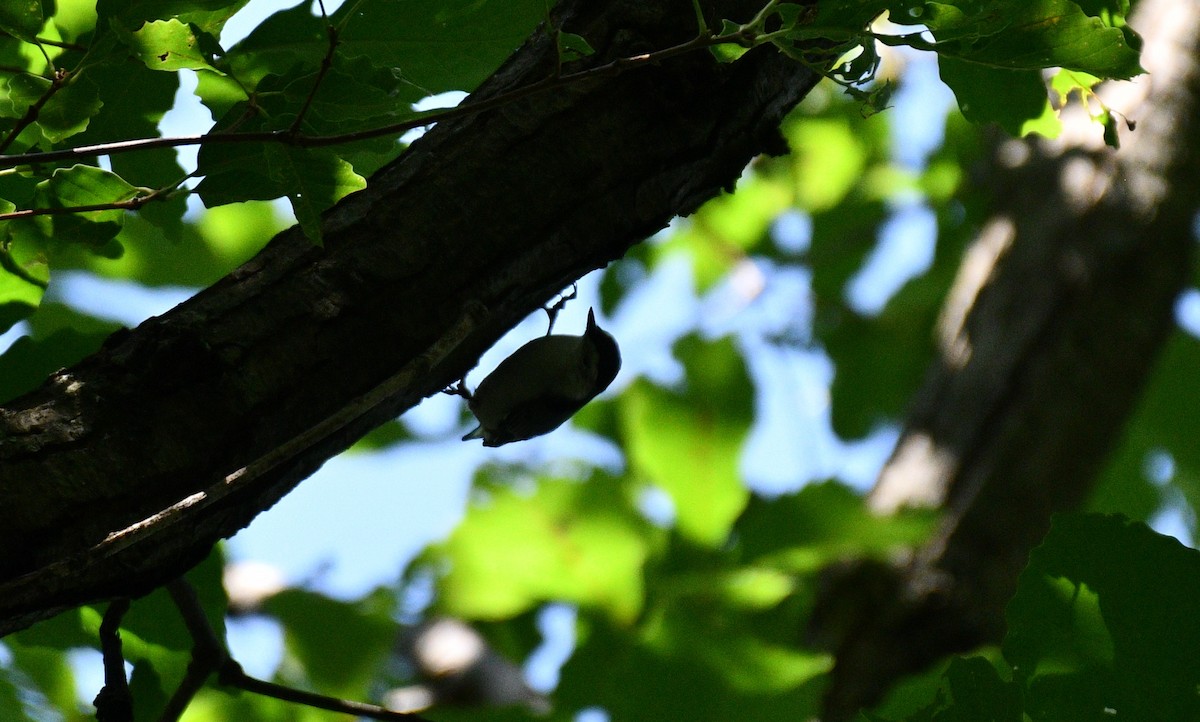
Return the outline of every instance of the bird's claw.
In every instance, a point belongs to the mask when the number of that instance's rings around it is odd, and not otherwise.
[[[558,315],[565,307],[568,302],[576,298],[578,294],[577,283],[573,282],[569,292],[561,295],[559,299],[553,305],[542,308],[548,314],[548,328],[546,333],[547,337],[551,334]]]
[[[466,383],[466,376],[442,390],[442,393],[453,396],[459,396],[470,402],[473,395],[467,388]]]

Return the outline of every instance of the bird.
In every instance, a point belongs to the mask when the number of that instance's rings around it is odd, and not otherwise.
[[[589,309],[586,329],[582,335],[546,335],[528,342],[499,364],[478,386],[474,393],[467,395],[468,405],[479,425],[463,437],[464,441],[482,438],[485,447],[494,447],[539,436],[555,430],[593,398],[607,388],[618,373],[621,363],[619,346],[614,338],[595,323],[594,310]]]

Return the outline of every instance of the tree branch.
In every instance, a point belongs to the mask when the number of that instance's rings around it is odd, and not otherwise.
[[[159,718],[159,722],[176,722],[209,676],[217,672],[220,684],[264,696],[311,707],[392,722],[430,722],[419,715],[394,711],[380,706],[313,693],[258,679],[247,675],[238,663],[232,659],[210,624],[191,584],[180,577],[168,584],[167,588],[195,643],[192,660],[185,677]]]
[[[66,86],[72,76],[69,72],[61,69],[54,72],[51,83],[37,100],[28,108],[26,112],[15,124],[0,142],[0,153],[9,148],[21,133],[28,127],[37,120],[41,110],[57,92]],[[8,157],[0,154],[0,159]]]
[[[97,354],[52,376],[42,387],[0,409],[0,634],[86,601],[139,594],[176,577],[323,463],[371,429],[458,380],[502,333],[583,274],[621,256],[625,250],[734,182],[754,154],[784,151],[777,124],[821,76],[768,47],[752,50],[734,64],[720,65],[708,53],[680,53],[631,73],[616,72],[626,60],[688,43],[695,30],[690,4],[637,5],[570,0],[561,11],[564,30],[584,36],[598,52],[579,62],[580,72],[611,66],[564,92],[500,98],[543,81],[558,56],[550,37],[535,36],[462,106],[371,179],[367,189],[344,199],[324,217],[324,246],[312,246],[296,227],[282,233],[255,259],[172,311],[112,337]],[[720,17],[749,16],[762,5],[744,0],[721,0],[709,11]]]
[[[130,600],[123,598],[112,601],[105,612],[99,631],[99,638],[102,650],[105,683],[93,702],[96,709],[97,722],[133,722],[133,704],[124,667],[125,663],[119,631],[120,623],[130,607]]]

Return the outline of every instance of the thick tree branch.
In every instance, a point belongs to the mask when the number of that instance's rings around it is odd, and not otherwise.
[[[1193,225],[1200,198],[1193,176],[1200,158],[1200,124],[1195,120],[1200,100],[1200,15],[1194,6],[1163,0],[1143,0],[1133,24],[1147,40],[1143,63],[1151,75],[1112,90],[1144,93],[1140,99],[1107,97],[1105,102],[1139,122],[1117,153],[1100,146],[1094,127],[1056,142],[1005,141],[997,147],[999,189],[994,213],[965,257],[938,329],[939,358],[915,399],[904,432],[870,499],[881,512],[909,504],[942,506],[946,514],[940,534],[903,569],[857,566],[834,571],[817,625],[851,607],[859,612],[842,630],[816,629],[821,637],[835,636],[838,659],[827,701],[826,722],[848,719],[873,701],[900,675],[920,669],[946,654],[1001,639],[1004,610],[1031,549],[1049,529],[1051,515],[1083,502],[1133,407],[1159,350],[1174,327],[1173,303],[1190,278],[1195,243]]]
[[[281,234],[255,259],[168,314],[111,337],[100,351],[0,411],[0,634],[80,603],[110,596],[135,596],[176,576],[356,438],[460,378],[504,331],[582,274],[618,258],[631,246],[734,182],[755,153],[783,151],[778,121],[820,76],[766,46],[729,65],[719,65],[706,53],[692,53],[619,75],[600,77],[468,117],[444,121],[324,218],[324,247],[311,246],[296,227]],[[583,35],[598,52],[582,63],[598,65],[687,41],[696,31],[689,3],[577,2],[560,10],[563,30]],[[558,63],[551,39],[543,35],[529,40],[470,100],[476,103],[544,78]],[[705,7],[716,17],[750,17],[758,3],[724,0]]]

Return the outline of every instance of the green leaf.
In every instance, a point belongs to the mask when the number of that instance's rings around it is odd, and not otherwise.
[[[86,130],[71,140],[74,145],[83,145],[106,143],[134,138],[148,138],[160,136],[159,122],[174,105],[180,79],[176,73],[151,73],[130,63],[127,47],[113,41],[110,53],[89,53],[90,64],[86,75],[96,86],[103,101],[102,111],[92,117]],[[110,170],[138,187],[159,188],[174,184],[186,175],[173,148],[160,148],[130,153],[121,153],[110,156]],[[185,206],[182,196],[176,196],[165,202],[156,201],[142,208],[137,215],[153,221],[173,237],[178,234]],[[131,74],[136,74],[137,82],[130,82]]]
[[[13,118],[21,118],[26,112],[42,95],[50,87],[51,81],[45,78],[25,73],[17,73],[5,79],[4,84],[6,92],[0,96],[0,117]]]
[[[975,124],[995,122],[1012,135],[1019,136],[1027,133],[1036,122],[1043,121],[1038,129],[1049,138],[1057,134],[1052,124],[1047,127],[1043,119],[1048,113],[1052,114],[1046,89],[1039,71],[991,67],[943,56],[939,60],[941,79],[954,91],[961,113]]]
[[[25,706],[22,701],[22,695],[29,695],[28,686],[25,680],[8,669],[0,666],[0,718],[14,722],[34,722],[33,718],[26,714]]]
[[[365,188],[365,179],[353,172],[352,166],[328,149],[295,147],[277,143],[232,143],[203,146],[199,155],[199,168],[206,178],[194,189],[208,207],[250,199],[265,200],[286,196],[291,202],[298,221],[310,239],[319,242],[321,237],[320,214],[347,194]]]
[[[754,563],[797,573],[812,573],[840,559],[866,557],[885,559],[900,549],[912,547],[922,542],[934,528],[935,520],[932,514],[911,511],[885,518],[870,512],[860,496],[845,486],[834,482],[807,485],[798,492],[773,499],[753,498],[737,523],[736,536],[743,558]]]
[[[120,247],[108,243],[117,235],[123,225],[125,211],[118,209],[99,209],[57,214],[43,215],[11,222],[14,237],[33,239],[48,248],[56,248],[69,243],[82,244],[94,252],[107,253]],[[77,165],[68,168],[57,168],[50,178],[37,184],[36,207],[52,209],[63,209],[106,205],[129,200],[140,191],[115,174],[93,166]]]
[[[307,120],[313,130],[323,133],[345,133],[361,126],[356,121],[372,121],[361,128],[394,123],[418,115],[411,110],[410,104],[420,99],[422,94],[399,80],[391,71],[377,67],[366,58],[347,58],[339,55],[313,94],[312,90],[317,80],[317,73],[301,75],[291,74],[281,80],[283,101],[293,109],[300,108],[312,94]]]
[[[709,51],[719,62],[728,63],[736,61],[750,49],[747,45],[739,43],[721,43],[721,44],[709,46]],[[728,19],[723,19],[718,35],[730,35],[739,31],[742,26]]]
[[[841,310],[836,322],[819,329],[836,366],[831,392],[833,396],[832,419],[836,432],[846,438],[861,438],[885,421],[898,418],[920,384],[928,362],[934,355],[932,330],[951,274],[935,273],[914,279],[897,293],[877,317],[864,317],[848,309]]]
[[[642,600],[641,568],[647,555],[646,541],[647,525],[631,507],[620,486],[612,479],[599,474],[586,482],[541,479],[532,491],[516,489],[485,477],[479,481],[488,487],[486,495],[471,506],[462,524],[435,553],[448,563],[449,570],[439,583],[439,604],[444,612],[471,619],[495,619],[513,616],[549,600],[561,600],[602,610],[616,619],[630,620],[640,611]]]
[[[431,94],[452,90],[472,90],[522,44],[545,17],[545,0],[445,0],[437,3],[403,2],[350,3],[342,5],[332,18],[335,24],[345,23],[339,48],[347,55],[370,58],[376,66],[393,68],[398,77]]]
[[[30,243],[13,243],[7,238],[8,222],[2,222],[0,226],[0,333],[9,329],[15,323],[31,314],[40,303],[49,281],[49,268],[44,254]],[[0,198],[0,213],[11,213],[17,206]]]
[[[584,37],[576,34],[564,32],[556,32],[558,44],[560,62],[570,62],[594,54],[594,50]]]
[[[65,650],[83,647],[92,647],[96,643],[100,620],[93,609],[86,607],[81,607],[54,616],[5,637],[5,643],[9,645],[32,648],[45,648],[57,650]]]
[[[1195,397],[1196,379],[1195,370],[1200,367],[1200,339],[1177,330],[1168,340],[1136,411],[1128,425],[1122,446],[1114,456],[1114,462],[1125,460],[1126,475],[1135,474],[1128,483],[1145,484],[1143,470],[1147,455],[1164,451],[1171,455],[1175,473],[1169,482],[1181,491],[1193,509],[1200,509],[1200,449],[1195,442],[1200,436],[1200,421],[1192,401]]]
[[[86,75],[75,75],[57,90],[53,89],[51,80],[28,74],[16,74],[7,79],[7,97],[0,101],[0,117],[21,118],[37,103],[45,98],[45,102],[38,111],[33,126],[47,142],[55,143],[84,131],[90,120],[102,107],[96,87]]]
[[[693,335],[680,341],[674,351],[686,367],[686,387],[683,393],[671,392],[640,380],[618,399],[628,456],[634,474],[666,492],[674,503],[676,529],[687,538],[706,545],[721,545],[749,497],[738,470],[739,456],[753,418],[753,390],[742,357],[729,338],[707,344]]]
[[[527,38],[545,16],[545,0],[452,0],[436,3],[404,2],[345,3],[329,19],[340,30],[338,52],[343,58],[367,60],[378,68],[387,70],[419,97],[450,90],[472,90]],[[228,51],[227,59],[232,73],[251,87],[268,74],[284,75],[298,65],[313,73],[329,47],[325,21],[314,17],[307,1],[265,19],[249,36]]]
[[[112,203],[127,200],[135,196],[139,190],[118,176],[95,166],[83,165],[75,165],[69,168],[56,169],[49,180],[39,184],[38,188],[43,195],[43,200],[57,205],[50,207],[68,207]],[[121,214],[120,210],[103,210],[92,213]]]
[[[178,238],[164,239],[162,230],[141,213],[129,216],[116,239],[125,251],[119,258],[106,258],[72,246],[54,254],[55,267],[86,269],[105,277],[131,280],[150,286],[168,285],[194,287],[208,286],[250,258],[265,245],[268,240],[287,226],[271,204],[262,202],[233,203],[208,210],[196,222],[181,225]]]
[[[107,337],[120,326],[115,323],[85,316],[64,305],[55,303],[43,303],[29,319],[33,335],[19,337],[0,357],[0,401],[6,401],[35,388],[50,374],[59,369],[67,367],[96,351]]]
[[[675,233],[665,242],[652,250],[656,261],[674,254],[685,254],[692,262],[694,277],[699,290],[703,292],[728,275],[737,263],[745,259],[750,250],[765,240],[771,223],[792,201],[793,191],[785,179],[757,176],[741,182],[735,193],[720,195],[707,202]]]
[[[322,237],[321,224],[321,214],[343,197],[366,187],[366,180],[354,172],[353,166],[330,151],[296,148],[280,145],[268,145],[267,150],[268,167],[272,178],[279,186],[287,189],[287,195],[299,224],[308,238],[319,243]]]
[[[805,209],[816,212],[829,209],[842,202],[861,181],[870,158],[869,139],[862,136],[861,122],[853,124],[850,118],[836,117],[810,118],[789,123],[787,130],[788,141],[793,153],[797,204]]]
[[[1144,719],[1200,719],[1200,661],[1194,651],[1200,647],[1200,616],[1195,614],[1196,599],[1200,599],[1200,553],[1134,522],[1113,516],[1067,515],[1057,517],[1043,544],[1034,550],[1007,613],[1008,633],[1003,653],[1014,669],[1014,676],[1027,686],[1027,708],[1034,719],[1081,719],[1085,712],[1093,719],[1099,709],[1112,709],[1116,715]]]
[[[43,135],[50,143],[57,143],[85,130],[93,117],[100,111],[103,104],[95,85],[86,75],[77,75],[63,89],[54,94],[39,112],[37,124],[41,129]]]
[[[73,672],[61,650],[51,648],[11,644],[8,648],[12,656],[10,670],[0,667],[0,678],[18,681],[21,694],[25,701],[24,707],[32,711],[43,711],[47,709],[71,710],[77,707],[79,694]],[[0,713],[7,709],[9,702],[5,700],[0,703]],[[28,719],[23,712],[11,719],[21,720]],[[5,714],[2,718],[7,721],[11,718]]]
[[[569,716],[585,708],[601,707],[615,720],[648,720],[701,722],[739,720],[793,720],[813,718],[817,713],[821,690],[821,673],[829,668],[829,657],[759,638],[739,623],[728,624],[723,632],[718,626],[720,609],[711,610],[706,620],[688,619],[694,608],[674,612],[666,607],[640,627],[616,626],[605,620],[581,613],[578,648],[561,671],[561,680],[555,694],[556,707]]]
[[[399,628],[392,618],[395,601],[390,591],[380,589],[354,602],[338,601],[314,592],[291,588],[264,601],[263,611],[279,620],[284,627],[286,651],[299,661],[308,678],[324,693],[356,698],[364,697],[369,683],[395,643]]]
[[[1138,63],[1139,38],[1124,23],[1124,14],[1106,11],[1102,16],[1088,15],[1075,0],[1028,0],[1021,2],[1002,0],[958,0],[954,2],[918,2],[903,0],[893,4],[890,16],[897,23],[924,24],[938,41],[934,47],[942,59],[951,58],[999,68],[1032,70],[1059,67],[1082,71],[1106,78],[1128,78],[1143,72]]]
[[[124,36],[124,40],[134,54],[151,70],[166,71],[176,71],[182,69],[218,71],[210,65],[208,53],[202,51],[201,47],[206,37],[209,45],[216,42],[197,28],[174,19],[158,20],[144,24],[137,30]]]
[[[107,27],[111,22],[127,30],[133,30],[146,22],[176,18],[185,23],[200,20],[208,25],[205,29],[211,32],[219,30],[219,24],[232,15],[238,9],[246,4],[247,0],[97,0],[96,11],[101,19],[100,24]]]
[[[262,22],[244,39],[228,50],[222,66],[243,85],[252,88],[267,75],[283,76],[298,66],[309,72],[315,72],[328,48],[328,38],[324,22],[312,14],[310,1],[303,0],[295,6],[275,13]],[[209,103],[209,94],[198,90],[204,102]],[[214,115],[224,115],[218,111]],[[363,3],[350,3],[357,6]]]
[[[44,22],[40,0],[8,0],[0,5],[0,30],[24,41],[33,43]]]
[[[945,674],[954,704],[937,716],[939,722],[1023,722],[1021,689],[1015,683],[1003,681],[991,663],[980,657],[954,659]]]

